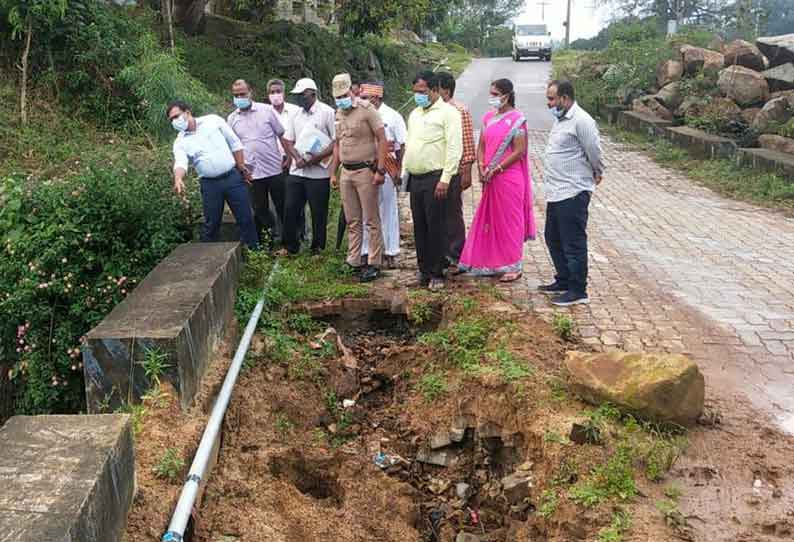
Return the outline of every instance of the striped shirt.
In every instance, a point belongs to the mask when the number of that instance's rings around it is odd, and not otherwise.
[[[459,171],[462,171],[463,167],[471,165],[476,159],[476,151],[474,141],[473,122],[472,117],[466,106],[452,98],[448,103],[456,108],[461,113],[462,127],[462,136],[463,152],[460,164]]]
[[[571,198],[584,191],[595,192],[595,176],[602,174],[604,168],[598,127],[596,121],[575,102],[562,119],[555,121],[549,136],[544,159],[544,188],[546,202],[556,202]]]

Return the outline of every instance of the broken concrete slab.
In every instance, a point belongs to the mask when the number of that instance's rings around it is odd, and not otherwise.
[[[452,440],[449,431],[441,430],[431,436],[429,445],[432,450],[440,449],[448,446],[452,444]]]
[[[13,416],[0,430],[0,542],[104,542],[121,539],[135,490],[135,473],[132,426],[128,415]]]
[[[721,158],[728,158],[734,155],[737,147],[736,143],[731,139],[709,134],[703,131],[686,126],[679,127],[670,127],[665,129],[664,136],[673,143],[684,148],[693,155],[699,157],[708,159]]]
[[[619,127],[629,131],[645,134],[650,137],[654,137],[660,135],[665,128],[672,126],[672,122],[667,120],[634,111],[622,111],[617,114],[618,121],[617,123]]]
[[[452,452],[448,451],[439,451],[421,450],[417,453],[416,460],[423,463],[444,467],[446,467],[450,465],[454,456]]]
[[[532,476],[526,472],[520,471],[504,477],[501,482],[504,494],[510,504],[514,505],[522,502],[526,499],[530,497],[531,490],[533,486],[532,481]]]
[[[192,243],[180,245],[154,268],[131,294],[88,334],[82,347],[88,411],[93,413],[116,409],[129,398],[137,401],[151,386],[143,371],[142,363],[148,352],[156,351],[166,356],[168,367],[161,378],[171,383],[178,392],[182,407],[187,408],[191,404],[211,356],[222,339],[232,317],[242,259],[239,243]]]
[[[794,180],[794,155],[769,149],[755,148],[742,148],[737,151],[737,160],[740,164],[763,170],[781,174],[793,180]]]

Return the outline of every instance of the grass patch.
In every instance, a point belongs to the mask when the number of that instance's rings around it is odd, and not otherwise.
[[[634,497],[637,493],[633,467],[634,451],[627,443],[621,443],[607,462],[594,468],[586,478],[575,485],[569,492],[570,498],[575,502],[586,507],[594,507],[609,499],[617,499],[621,501],[627,501]]]
[[[538,515],[547,520],[553,516],[557,509],[559,497],[556,491],[550,489],[543,492],[537,510]]]
[[[281,412],[276,415],[276,419],[275,424],[276,430],[282,438],[286,438],[294,430],[295,426],[294,422],[290,419],[286,413]]]
[[[612,517],[611,525],[600,530],[598,534],[598,542],[621,542],[624,536],[629,530],[631,527],[632,519],[629,513],[625,511],[616,511]]]
[[[144,404],[134,404],[126,402],[116,409],[115,413],[127,414],[131,416],[132,426],[134,435],[138,435],[143,428],[144,419],[146,414],[146,410]]]
[[[567,384],[563,379],[552,376],[546,377],[546,383],[550,390],[551,394],[551,398],[555,401],[560,402],[565,401],[568,397],[568,388]]]
[[[501,347],[495,351],[487,354],[488,358],[498,366],[498,371],[502,378],[507,382],[513,382],[517,380],[525,378],[533,374],[533,368],[528,365],[522,360],[518,358],[511,352]]]
[[[433,315],[433,301],[435,297],[432,293],[424,290],[413,290],[408,293],[409,306],[408,311],[408,319],[413,323],[420,326],[430,321]]]
[[[180,455],[176,448],[167,448],[164,453],[153,468],[153,471],[156,477],[167,480],[172,483],[176,482],[179,478],[185,466],[185,462]]]
[[[142,366],[144,373],[148,380],[151,388],[159,387],[161,377],[164,373],[166,369],[170,368],[172,365],[168,363],[169,359],[169,354],[155,347],[147,349],[145,352],[143,361],[137,362]]]
[[[698,183],[705,186],[726,197],[760,204],[787,211],[794,209],[794,184],[781,175],[761,171],[745,166],[739,166],[733,161],[725,159],[703,160],[695,158],[685,150],[675,146],[668,141],[661,139],[653,140],[641,134],[631,133],[611,127],[605,130],[615,140],[634,145],[648,152],[654,160],[663,165],[684,173]]]
[[[553,316],[552,327],[555,333],[561,338],[566,341],[572,340],[574,335],[574,323],[572,318],[566,314],[558,313]]]
[[[554,431],[546,431],[543,438],[544,442],[551,443],[559,444],[565,446],[571,444],[567,437],[565,437],[559,433]]]
[[[448,385],[445,377],[443,374],[436,372],[432,372],[423,375],[417,385],[419,390],[427,401],[433,401],[448,391]]]

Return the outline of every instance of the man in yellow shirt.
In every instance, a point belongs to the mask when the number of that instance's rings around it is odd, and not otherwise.
[[[444,288],[444,269],[446,265],[447,241],[446,214],[447,194],[452,177],[457,174],[463,151],[461,114],[454,107],[444,102],[440,97],[440,87],[436,74],[430,71],[422,71],[416,77],[413,83],[414,99],[417,106],[409,116],[403,168],[408,177],[407,190],[410,194],[411,209],[414,226],[414,233],[421,284],[436,290]]]

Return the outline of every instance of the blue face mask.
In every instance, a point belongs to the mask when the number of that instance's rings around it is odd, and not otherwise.
[[[351,108],[353,104],[352,98],[349,96],[341,98],[334,99],[338,108],[343,110],[347,110]]]
[[[414,98],[415,102],[418,107],[427,108],[430,104],[430,100],[428,95],[419,93],[415,93]]]
[[[251,102],[250,98],[239,97],[235,97],[234,100],[234,106],[240,109],[247,109],[251,106]]]
[[[563,118],[565,114],[565,112],[562,108],[558,107],[552,107],[550,108],[549,109],[550,113],[558,120]]]

